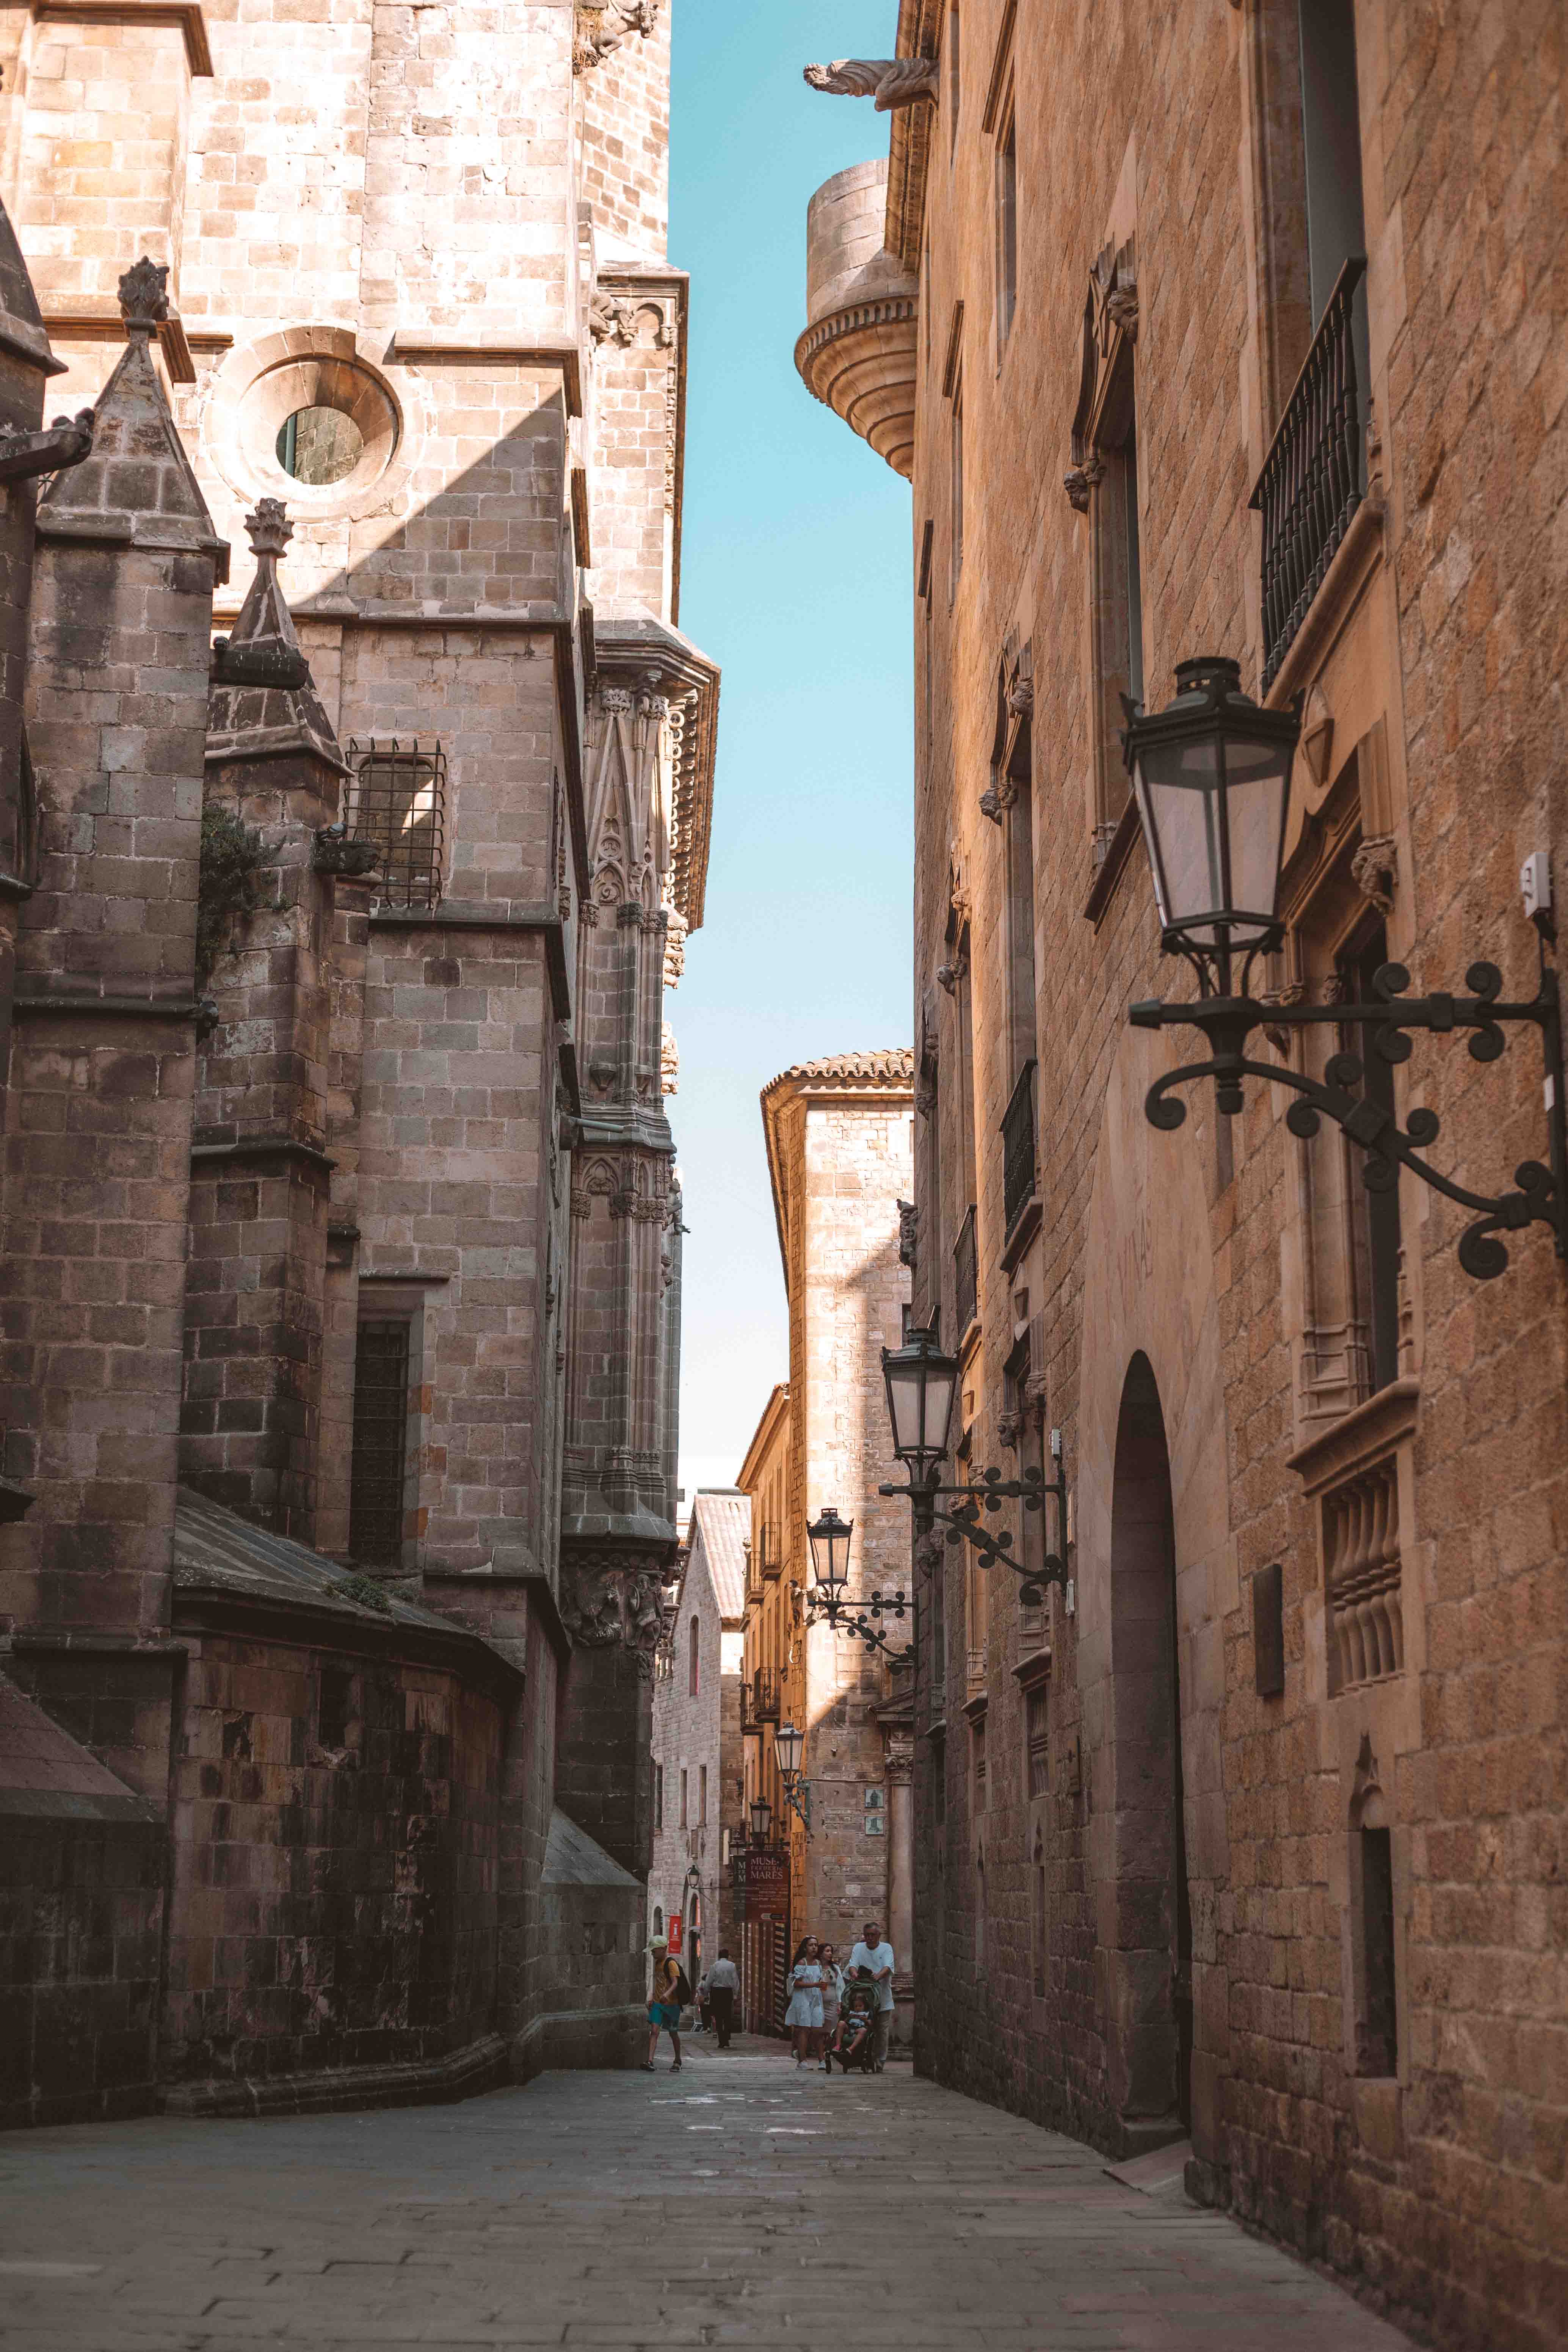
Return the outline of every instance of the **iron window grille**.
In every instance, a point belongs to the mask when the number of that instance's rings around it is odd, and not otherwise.
[[[390,906],[433,908],[442,897],[447,764],[438,740],[393,738],[350,741],[347,824],[351,838],[374,843],[381,854],[380,898]]]
[[[970,1205],[954,1245],[955,1316],[957,1329],[962,1336],[976,1318],[978,1294],[977,1273],[976,1213],[974,1206]]]
[[[1265,655],[1262,687],[1268,692],[1364,495],[1364,405],[1356,366],[1358,299],[1366,265],[1364,257],[1352,256],[1341,270],[1260,472],[1249,504],[1263,516],[1262,578]]]
[[[350,1509],[350,1551],[353,1559],[369,1565],[398,1567],[402,1560],[409,1383],[410,1328],[405,1320],[382,1319],[359,1324],[356,1348]]]
[[[1018,1220],[1035,1195],[1037,1177],[1035,1099],[1036,1061],[1030,1058],[1022,1070],[1003,1118],[1005,1214],[1007,1235],[1011,1235]]]

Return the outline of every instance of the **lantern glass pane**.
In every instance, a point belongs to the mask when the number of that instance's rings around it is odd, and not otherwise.
[[[1230,878],[1229,903],[1236,916],[1249,929],[1268,927],[1275,918],[1290,763],[1290,747],[1274,740],[1229,738],[1224,744],[1229,828]]]
[[[1162,922],[1168,928],[1212,918],[1225,904],[1223,853],[1224,808],[1216,738],[1211,735],[1165,740],[1140,747],[1134,780],[1153,868]]]

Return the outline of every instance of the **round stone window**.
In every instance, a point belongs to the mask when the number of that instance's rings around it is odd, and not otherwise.
[[[293,479],[309,486],[325,486],[340,482],[354,471],[363,453],[363,436],[352,416],[333,407],[319,405],[296,411],[279,429],[275,452],[279,464]]]
[[[357,360],[322,351],[283,359],[255,378],[240,397],[238,421],[241,449],[247,467],[267,491],[286,497],[295,510],[334,507],[374,484],[392,461],[401,435],[398,410],[385,383]]]

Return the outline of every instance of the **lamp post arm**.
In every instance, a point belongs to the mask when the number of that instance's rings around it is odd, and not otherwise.
[[[1131,1024],[1145,1028],[1196,1026],[1215,1049],[1210,1060],[1183,1066],[1157,1080],[1145,1097],[1145,1115],[1155,1128],[1171,1132],[1184,1123],[1187,1110],[1173,1090],[1195,1078],[1215,1077],[1222,1113],[1241,1108],[1240,1078],[1252,1076],[1296,1095],[1285,1117],[1291,1132],[1304,1139],[1316,1135],[1326,1115],[1366,1154],[1362,1181],[1373,1192],[1392,1189],[1401,1164],[1431,1189],[1477,1213],[1458,1241],[1459,1264],[1476,1279],[1491,1279],[1507,1269],[1509,1253],[1498,1236],[1542,1221],[1552,1228],[1558,1256],[1568,1256],[1568,1113],[1565,1109],[1559,978],[1542,956],[1541,991],[1528,1003],[1500,1000],[1500,973],[1491,964],[1473,963],[1465,977],[1476,994],[1461,999],[1444,992],[1405,1002],[1409,975],[1402,966],[1384,965],[1374,978],[1377,1002],[1321,1007],[1272,1005],[1247,998],[1211,998],[1170,1004],[1154,999],[1131,1007]],[[1437,1114],[1421,1106],[1411,1112],[1404,1129],[1365,1092],[1350,1092],[1363,1079],[1363,1059],[1349,1051],[1330,1056],[1322,1083],[1280,1065],[1249,1060],[1243,1048],[1254,1027],[1303,1028],[1329,1024],[1371,1030],[1371,1048],[1391,1066],[1405,1062],[1412,1051],[1409,1030],[1472,1030],[1468,1051],[1479,1063],[1496,1060],[1505,1049],[1504,1023],[1536,1025],[1542,1037],[1550,1163],[1524,1160],[1514,1170],[1515,1191],[1492,1196],[1478,1192],[1444,1175],[1419,1155],[1441,1132]]]

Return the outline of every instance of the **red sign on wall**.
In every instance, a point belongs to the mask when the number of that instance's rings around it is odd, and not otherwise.
[[[682,1951],[683,1937],[683,1917],[677,1912],[670,1916],[668,1928],[668,1952],[671,1957],[679,1957]]]

